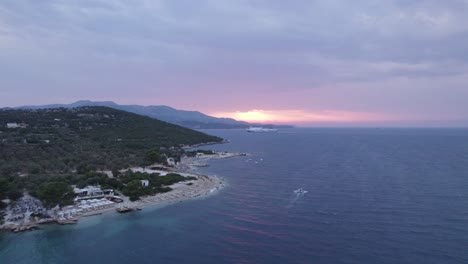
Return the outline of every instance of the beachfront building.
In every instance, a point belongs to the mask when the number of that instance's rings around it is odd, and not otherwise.
[[[103,196],[104,194],[100,187],[92,186],[88,186],[86,187],[81,189],[79,188],[74,188],[74,191],[77,195],[77,197],[86,197],[99,196]]]
[[[105,196],[113,196],[114,194],[114,193],[113,189],[104,189],[102,190]]]
[[[77,196],[76,199],[79,200],[95,198],[101,198],[108,195],[109,196],[113,196],[115,192],[111,189],[106,189],[102,190],[100,187],[96,186],[88,186],[82,189],[78,188],[74,188],[74,191]]]

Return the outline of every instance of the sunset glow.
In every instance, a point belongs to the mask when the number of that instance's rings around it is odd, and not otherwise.
[[[220,117],[224,114],[228,117],[230,117],[239,120],[250,122],[270,122],[279,118],[274,113],[270,113],[267,111],[257,110],[253,110],[251,111],[243,112],[225,113],[220,113]]]
[[[250,122],[270,123],[283,124],[288,123],[292,124],[311,123],[335,123],[364,122],[374,122],[398,120],[402,118],[383,114],[362,112],[340,111],[315,111],[317,112],[298,110],[251,110],[243,112],[239,111],[231,112],[220,112],[210,114],[216,117],[226,117],[238,120]]]

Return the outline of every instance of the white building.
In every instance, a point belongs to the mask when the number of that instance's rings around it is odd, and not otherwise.
[[[7,123],[7,128],[16,128],[20,127],[19,124],[15,123]]]
[[[142,185],[142,186],[147,187],[149,186],[149,181],[147,180],[140,180],[140,181]]]
[[[7,128],[13,129],[14,128],[25,128],[27,125],[23,123],[20,124],[16,123],[7,123]]]
[[[175,160],[173,159],[175,158],[169,157],[171,158],[167,158],[167,164],[170,166],[175,166],[176,164]]]
[[[74,192],[80,197],[91,196],[96,196],[103,195],[103,190],[102,192],[101,188],[93,186],[88,186],[86,187],[81,189],[79,188],[74,188]]]
[[[84,199],[104,197],[104,195],[114,195],[114,193],[112,189],[107,189],[103,190],[99,187],[95,186],[88,186],[82,189],[78,188],[74,188],[74,191],[77,196],[78,201],[79,200]]]

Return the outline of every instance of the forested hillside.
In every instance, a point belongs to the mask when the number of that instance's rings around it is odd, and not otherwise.
[[[168,156],[180,154],[179,146],[208,142],[219,142],[223,139],[175,125],[139,115],[105,107],[83,107],[79,108],[67,109],[62,108],[38,110],[0,110],[0,177],[37,174],[78,172],[83,173],[100,169],[120,169],[135,165],[146,165],[158,160],[158,155],[164,153]]]

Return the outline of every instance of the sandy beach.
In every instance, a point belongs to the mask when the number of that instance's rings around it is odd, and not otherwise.
[[[246,153],[217,152],[213,154],[200,154],[194,157],[183,157],[181,161],[169,172],[174,172],[186,177],[190,176],[198,178],[195,180],[177,183],[170,186],[173,190],[166,193],[162,193],[152,196],[141,197],[140,200],[133,202],[128,201],[128,198],[125,202],[129,207],[138,208],[142,208],[153,205],[160,205],[178,202],[185,200],[206,196],[226,186],[224,180],[215,176],[201,175],[196,173],[198,167],[203,166],[207,166],[209,161],[215,159],[222,159],[242,156],[246,156]],[[137,168],[133,168],[131,170],[151,173],[155,172],[164,175],[169,171],[165,171]]]

